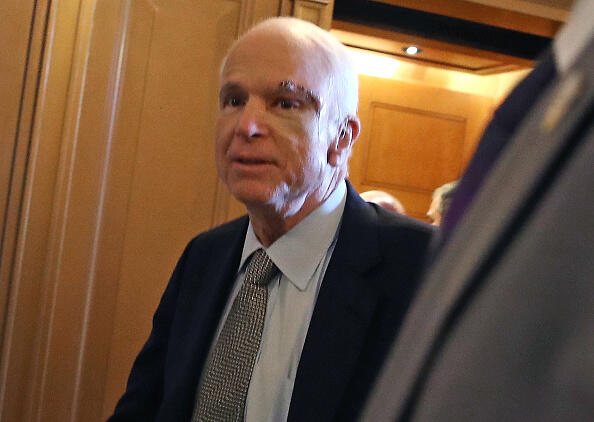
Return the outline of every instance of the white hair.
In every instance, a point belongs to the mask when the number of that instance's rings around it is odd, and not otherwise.
[[[262,21],[251,28],[238,39],[230,48],[221,65],[221,75],[224,70],[228,57],[240,41],[254,32],[265,31],[274,32],[284,37],[290,47],[306,52],[314,50],[324,62],[330,76],[329,81],[333,85],[327,88],[331,97],[329,106],[334,108],[336,118],[341,121],[356,115],[358,104],[358,77],[345,46],[327,31],[307,21],[291,17],[274,17]]]
[[[396,198],[392,195],[387,192],[379,190],[370,190],[360,194],[361,198],[368,202],[372,202],[384,208],[397,213],[404,215],[406,215],[406,210],[402,203]]]

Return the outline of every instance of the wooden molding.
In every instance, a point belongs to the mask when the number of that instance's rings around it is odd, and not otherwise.
[[[284,0],[232,0],[241,3],[239,27],[236,35],[239,36],[252,26],[264,19],[270,17],[281,15],[280,11],[282,10]]]
[[[42,1],[3,2],[0,8],[0,15],[11,17],[12,21],[4,26],[3,44],[13,44],[4,59],[8,60],[9,66],[1,66],[2,72],[4,106],[9,107],[2,110],[2,138],[15,142],[2,143],[0,151],[2,164],[8,164],[9,168],[2,167],[0,190],[4,196],[0,213],[2,217],[3,236],[0,251],[0,306],[2,350],[0,361],[0,421],[25,420],[31,390],[30,375],[30,365],[36,333],[36,323],[44,256],[43,250],[45,238],[29,231],[32,226],[45,227],[50,214],[45,210],[31,210],[31,185],[28,181],[34,170],[34,164],[44,164],[30,160],[42,146],[33,128],[39,123],[35,112],[39,103],[38,90],[43,81],[42,62],[47,41],[46,24],[51,2]],[[36,244],[36,251],[25,251],[25,242]],[[44,147],[51,150],[52,146],[46,143]],[[29,261],[30,255],[34,255],[33,261]],[[30,278],[31,273],[38,277]]]
[[[0,339],[4,340],[3,331],[6,324],[8,301],[11,289],[14,256],[18,232],[20,208],[25,182],[27,159],[29,152],[32,123],[44,37],[40,25],[47,10],[47,4],[36,4],[32,1],[0,2],[0,16],[11,16],[12,25],[6,25],[0,36],[0,43],[11,48],[6,48],[0,58],[0,96],[3,100],[0,105],[0,162]],[[5,381],[6,365],[2,365],[0,388],[0,403],[6,386]],[[5,362],[3,357],[0,362]]]
[[[470,1],[462,0],[374,0],[379,2],[396,6],[437,14],[521,32],[547,37],[553,37],[563,23],[562,21],[528,14]]]
[[[331,29],[334,0],[282,0],[280,7],[280,16],[292,16],[309,21],[327,30]]]
[[[533,16],[537,16],[561,22],[567,22],[569,17],[571,7],[575,0],[547,0],[544,2],[541,0],[466,0],[479,4],[517,12]]]
[[[338,20],[334,20],[332,31],[343,44],[354,47],[392,55],[407,61],[443,68],[465,72],[484,75],[525,68],[529,68],[534,65],[534,61],[507,55],[444,42],[426,38]],[[424,52],[417,56],[409,56],[402,51],[402,47],[411,44],[421,48]]]
[[[114,59],[109,66],[94,74],[88,73],[89,66],[98,59],[91,53],[92,35],[97,26],[93,25],[109,8],[95,7],[94,2],[81,1],[78,6],[74,3],[57,8],[52,30],[58,35],[65,27],[63,19],[73,19],[65,14],[75,12],[72,61],[65,63],[70,72],[62,132],[60,137],[61,153],[53,206],[44,279],[45,288],[42,298],[40,331],[34,367],[31,421],[40,421],[49,419],[78,420],[78,415],[88,415],[87,405],[97,414],[101,407],[101,402],[87,402],[88,384],[84,381],[89,370],[98,369],[91,356],[97,356],[100,367],[106,342],[102,337],[97,338],[93,323],[95,306],[103,307],[105,303],[96,299],[97,291],[115,298],[116,284],[103,281],[98,271],[104,245],[102,229],[106,212],[106,197],[108,176],[111,168],[111,153],[115,114],[118,107],[119,75],[122,70],[122,56],[125,51],[121,42],[125,35],[117,25],[98,25],[112,44]],[[123,18],[131,3],[125,0],[111,5],[110,11]],[[62,45],[56,44],[55,50],[48,59],[55,72],[60,68],[54,54],[61,53]],[[111,327],[113,308],[107,307],[103,321],[106,327]],[[95,379],[94,387],[99,389],[99,396],[104,384],[101,379]],[[46,119],[56,119],[57,115],[48,115]],[[113,267],[117,272],[116,261]]]

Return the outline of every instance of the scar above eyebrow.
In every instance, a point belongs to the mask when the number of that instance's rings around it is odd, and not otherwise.
[[[317,112],[320,112],[321,106],[321,100],[319,96],[312,91],[302,86],[297,84],[291,80],[287,80],[280,82],[279,87],[281,89],[290,91],[304,96],[307,100],[309,102],[313,103],[315,108]]]

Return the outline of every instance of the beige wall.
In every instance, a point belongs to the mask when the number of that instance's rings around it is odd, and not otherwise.
[[[355,146],[350,163],[350,179],[360,193],[367,190],[383,190],[395,196],[404,206],[408,215],[425,221],[433,190],[460,177],[475,149],[485,125],[496,107],[508,93],[529,71],[524,70],[485,76],[419,65],[381,54],[358,49],[350,49],[355,64],[359,72],[360,86],[360,100],[359,115],[362,125],[361,135]]]

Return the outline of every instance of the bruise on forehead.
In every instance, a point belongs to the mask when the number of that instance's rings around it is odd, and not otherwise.
[[[320,96],[313,92],[313,91],[306,88],[301,85],[297,84],[291,80],[285,80],[279,83],[279,87],[281,90],[285,90],[296,94],[303,97],[306,102],[312,104],[319,115],[322,105]]]

